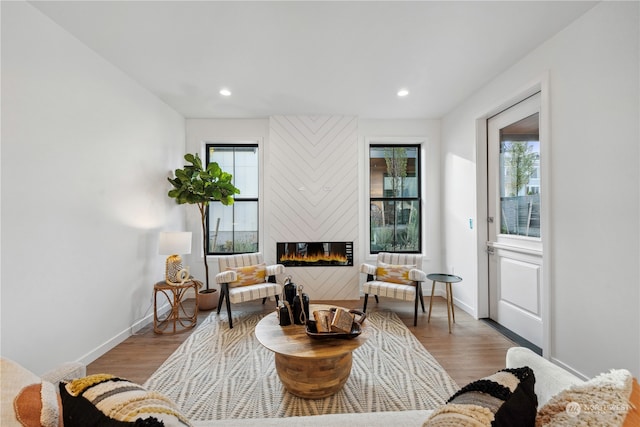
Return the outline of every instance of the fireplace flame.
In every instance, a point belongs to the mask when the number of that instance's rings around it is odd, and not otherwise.
[[[289,254],[285,254],[280,257],[280,262],[293,262],[314,263],[318,262],[337,263],[347,263],[348,261],[347,257],[341,254],[332,253],[328,255],[322,254],[311,255]]]

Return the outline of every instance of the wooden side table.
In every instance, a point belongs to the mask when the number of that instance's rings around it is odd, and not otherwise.
[[[430,319],[435,286],[436,282],[445,283],[448,322],[449,326],[449,333],[451,333],[451,319],[455,324],[455,319],[452,288],[451,284],[462,281],[462,279],[458,276],[447,274],[434,273],[426,275],[428,279],[433,281],[429,307],[428,322],[429,324]]]
[[[165,281],[157,282],[154,286],[154,332],[160,334],[174,333],[193,328],[197,324],[198,307],[197,296],[198,290],[202,285],[201,281],[191,280],[181,285],[169,285]],[[158,311],[158,295],[164,295],[171,307],[168,313],[163,317],[159,316]],[[193,287],[195,294],[195,307],[190,313],[184,305],[184,298],[187,291]],[[173,327],[169,328],[170,324]]]

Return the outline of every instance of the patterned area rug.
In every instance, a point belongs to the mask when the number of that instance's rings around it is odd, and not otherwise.
[[[175,401],[186,416],[192,420],[203,420],[241,418],[268,418],[335,413],[353,413],[423,409],[432,409],[442,404],[458,389],[457,385],[392,311],[369,312],[365,323],[371,332],[367,341],[353,353],[353,363],[350,377],[341,392],[325,399],[309,400],[295,397],[284,389],[276,373],[273,353],[258,342],[254,334],[255,325],[265,314],[236,313],[233,320],[234,328],[229,330],[226,313],[219,315],[212,313],[145,383],[146,387],[163,393]]]

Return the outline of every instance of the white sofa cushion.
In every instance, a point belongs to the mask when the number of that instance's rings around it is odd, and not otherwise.
[[[538,399],[538,408],[542,407],[553,396],[572,385],[585,383],[584,381],[560,367],[545,359],[529,349],[524,347],[512,347],[507,351],[506,360],[506,368],[516,368],[526,366],[530,367],[534,372],[536,379],[535,388],[535,392]]]
[[[262,419],[237,419],[202,421],[192,421],[193,427],[240,427],[244,426],[275,427],[337,427],[341,426],[356,427],[388,427],[392,426],[413,427],[421,427],[432,412],[431,410],[411,410],[407,411],[366,413],[332,414],[313,416],[306,416]]]

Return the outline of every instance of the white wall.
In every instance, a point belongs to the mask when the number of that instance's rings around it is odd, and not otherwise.
[[[487,238],[469,230],[467,219],[475,216],[476,198],[476,120],[519,93],[548,71],[550,90],[550,151],[548,155],[550,182],[544,187],[550,194],[549,223],[544,226],[550,256],[545,266],[549,272],[551,337],[548,354],[552,359],[582,375],[591,376],[611,368],[627,368],[637,376],[640,372],[639,261],[639,158],[639,10],[637,2],[603,2],[520,61],[442,119],[442,159],[444,167],[443,212],[446,266],[454,265],[468,285],[456,289],[460,302],[477,309],[477,244]]]
[[[142,321],[148,322],[152,313],[152,285],[164,275],[164,257],[157,254],[158,230],[184,228],[184,215],[166,195],[170,185],[166,180],[170,170],[178,166],[184,150],[185,127],[183,118],[25,2],[2,2],[2,256],[1,356],[12,358],[38,374],[64,361],[80,359],[89,362],[128,336],[132,325]]]

